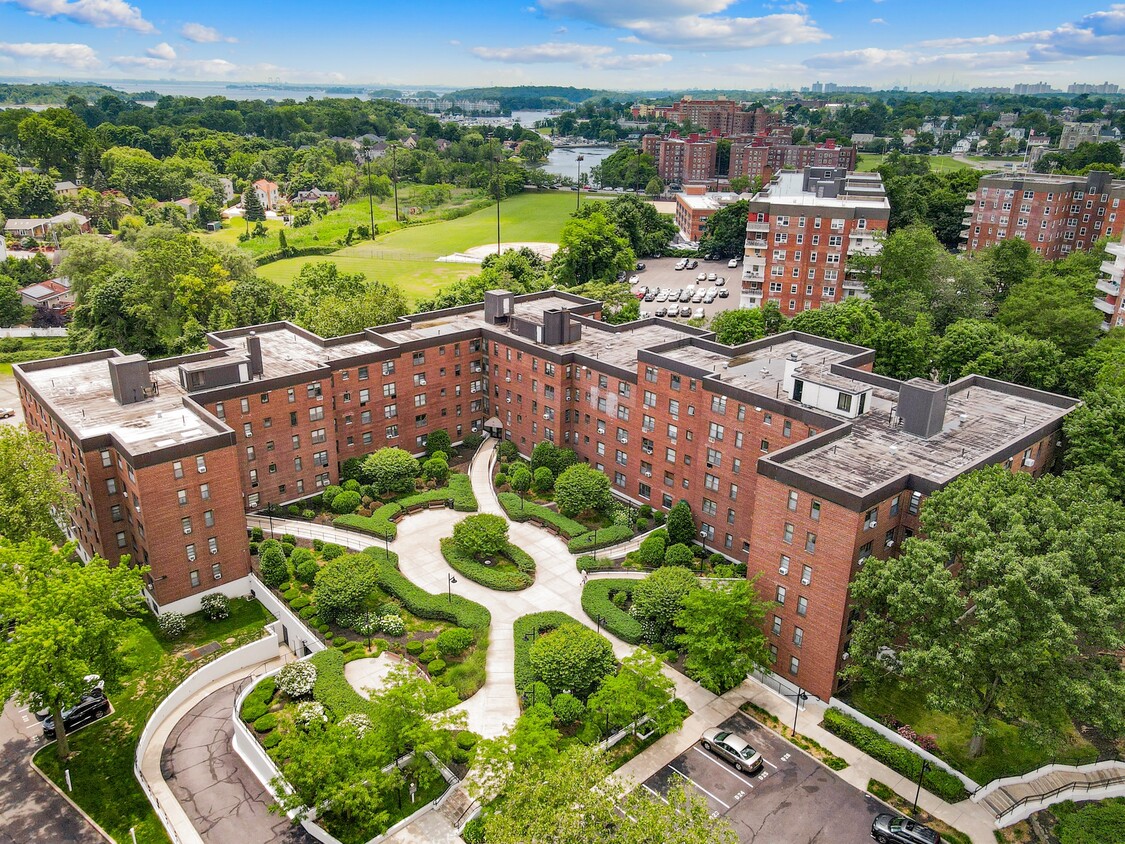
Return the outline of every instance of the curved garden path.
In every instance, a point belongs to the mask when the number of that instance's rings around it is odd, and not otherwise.
[[[474,696],[456,707],[467,713],[469,728],[489,738],[500,735],[515,722],[520,713],[513,677],[514,651],[513,624],[520,616],[541,611],[564,611],[589,627],[596,627],[581,608],[582,574],[563,540],[530,522],[509,522],[511,541],[531,555],[536,563],[535,583],[520,592],[500,592],[480,585],[456,574],[440,553],[440,538],[452,535],[453,525],[467,515],[445,509],[432,509],[409,516],[399,523],[398,537],[390,543],[399,558],[399,568],[406,577],[428,591],[438,594],[449,592],[449,575],[457,577],[453,592],[487,606],[492,615],[485,684]],[[274,517],[273,532],[332,541],[358,551],[381,543],[377,539],[359,532]],[[481,445],[470,463],[469,472],[480,512],[506,516],[490,482],[497,441],[490,438]],[[665,671],[676,683],[678,694],[695,710],[716,697],[671,668]],[[603,631],[619,659],[630,654],[634,647]],[[592,573],[590,577],[643,577],[643,573]],[[269,528],[269,519],[248,516],[248,525]]]

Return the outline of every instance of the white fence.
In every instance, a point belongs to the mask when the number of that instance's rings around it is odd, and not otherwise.
[[[58,328],[32,328],[20,326],[0,328],[0,337],[7,338],[20,338],[24,339],[35,338],[63,338],[67,336],[67,329],[62,327]]]
[[[834,697],[829,700],[830,706],[843,712],[868,727],[876,731],[888,740],[905,748],[925,759],[928,763],[949,773],[961,780],[970,794],[974,794],[981,789],[981,785],[951,766],[943,760],[900,735],[894,731],[838,699]]]
[[[142,774],[141,761],[161,726],[179,706],[217,679],[245,668],[271,660],[278,655],[278,637],[274,629],[277,621],[266,627],[268,635],[214,660],[192,674],[163,700],[150,717],[142,733],[134,755],[134,774],[174,844],[181,844],[182,840],[177,833],[165,810]]]
[[[299,658],[325,649],[326,645],[320,639],[308,626],[285,602],[278,599],[276,595],[251,572],[248,578],[251,594],[275,616],[280,624],[277,629],[278,638],[287,644]]]

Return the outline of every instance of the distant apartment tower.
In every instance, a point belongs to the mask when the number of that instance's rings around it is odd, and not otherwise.
[[[738,102],[721,97],[713,100],[697,100],[687,95],[665,112],[666,119],[681,124],[689,123],[696,127],[700,127],[708,133],[723,136],[754,134],[767,131],[779,123],[778,115],[762,107],[744,111],[742,105]]]
[[[976,191],[969,194],[961,236],[965,243],[964,248],[971,253],[1011,238],[1025,239],[1035,252],[1051,260],[1060,258],[1077,249],[1087,249],[1100,238],[1120,236],[1125,219],[1121,205],[1125,195],[1125,181],[1113,180],[1108,172],[1094,171],[1085,175],[1075,176],[1047,174],[1006,175],[992,174],[982,178]]]
[[[833,138],[818,145],[803,145],[788,143],[778,143],[766,136],[757,136],[752,138],[732,139],[729,172],[729,177],[744,176],[769,180],[774,173],[784,170],[802,170],[808,167],[825,167],[842,169],[850,171],[855,169],[857,160],[855,146],[838,146]]]
[[[1015,95],[1032,95],[1052,93],[1058,93],[1057,89],[1055,89],[1047,83],[1042,82],[1036,83],[1021,83],[1013,85],[1011,93]]]
[[[1080,143],[1098,143],[1101,128],[1100,124],[1095,122],[1064,122],[1059,144],[1059,149],[1073,151]]]
[[[654,157],[659,177],[667,184],[680,184],[688,182],[703,182],[713,178],[716,174],[717,156],[717,145],[715,137],[693,133],[684,138],[673,132],[670,136],[646,135],[642,138],[642,151]]]
[[[890,208],[882,181],[878,173],[849,173],[842,168],[809,167],[799,172],[784,170],[750,200],[743,277],[743,299],[752,307],[759,307],[766,301],[775,301],[786,316],[839,301],[848,296],[865,295],[862,281],[849,271],[849,259],[856,254],[875,254],[881,248],[874,235],[887,230]]]
[[[1067,86],[1067,93],[1074,94],[1117,94],[1119,91],[1119,86],[1108,82],[1104,82],[1100,84],[1080,83],[1073,83]]]
[[[1094,305],[1103,315],[1102,329],[1107,331],[1116,327],[1125,327],[1125,298],[1121,293],[1122,282],[1125,277],[1125,242],[1118,241],[1107,244],[1106,250],[1111,259],[1102,262],[1101,269],[1105,276],[1095,284],[1100,295],[1094,299]]]

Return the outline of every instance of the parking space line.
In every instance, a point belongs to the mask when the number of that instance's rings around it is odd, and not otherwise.
[[[772,767],[776,770],[778,770],[778,766],[763,757],[763,762],[764,762]]]
[[[695,751],[731,775],[753,788],[754,784],[729,767],[729,766],[721,762],[709,753],[696,746],[692,746]]]
[[[716,801],[729,810],[730,806],[711,792],[704,788],[685,774],[669,764],[668,768],[682,777],[702,792]]]
[[[668,800],[662,795],[646,784],[642,783],[642,786],[648,791],[662,801],[667,805],[670,805]]]

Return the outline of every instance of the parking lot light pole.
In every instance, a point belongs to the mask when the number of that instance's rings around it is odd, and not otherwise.
[[[800,705],[808,699],[808,696],[801,687],[798,687],[798,691],[795,696],[795,711],[793,727],[793,732],[795,736],[797,732],[797,720],[800,709]]]
[[[916,792],[911,812],[912,815],[917,813],[917,807],[922,785],[923,778],[929,764],[927,760],[923,758],[922,760]]]

